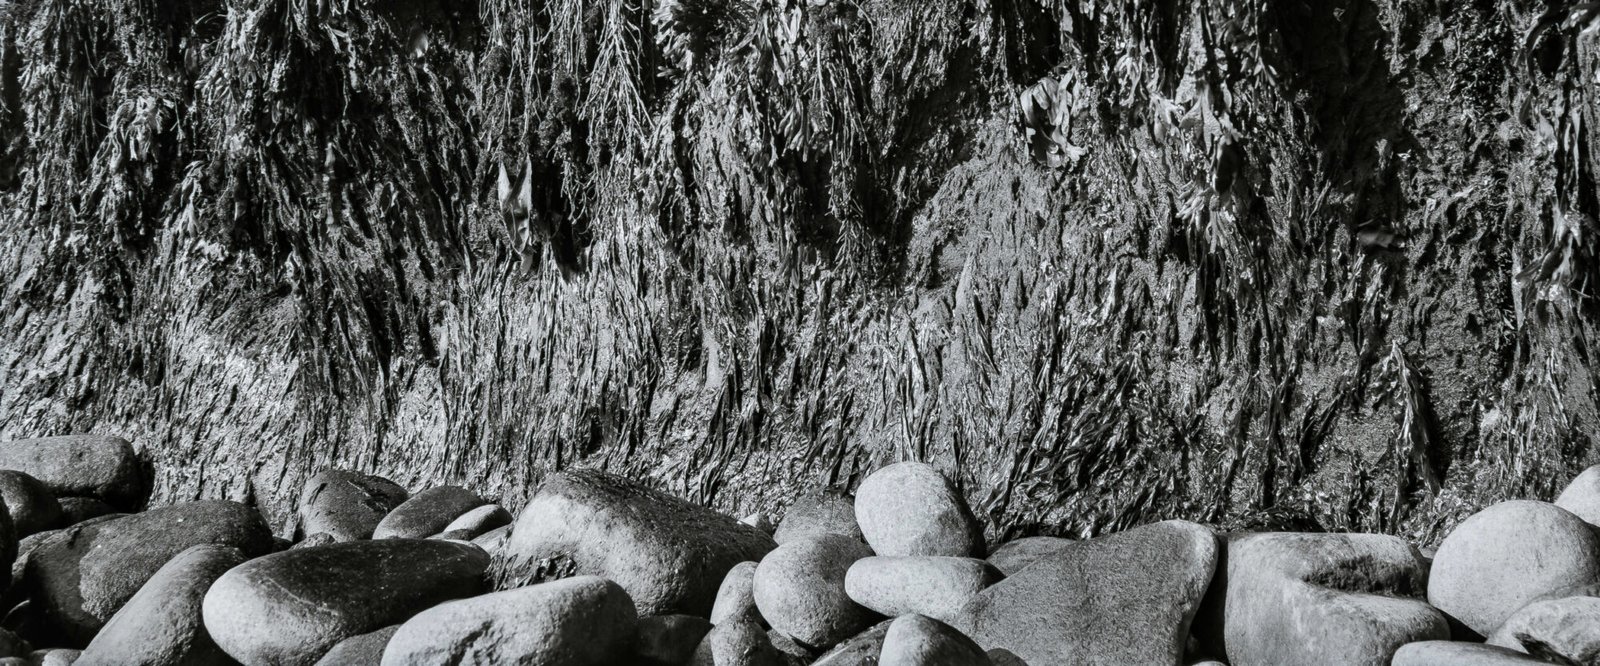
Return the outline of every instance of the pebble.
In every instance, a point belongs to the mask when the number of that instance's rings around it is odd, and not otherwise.
[[[1434,557],[1427,588],[1427,601],[1473,630],[1485,636],[1501,625],[1515,611],[1533,601],[1600,583],[1600,540],[1592,526],[1570,512],[1552,504],[1534,501],[1514,500],[1493,505],[1462,521],[1443,541]]]
[[[858,560],[848,570],[845,580],[845,589],[849,599],[888,618],[917,613],[941,621],[947,621],[980,592],[1004,578],[997,569],[986,561],[974,558],[931,556],[874,556]]]
[[[884,467],[867,476],[858,489],[855,500],[855,515],[863,537],[877,555],[929,555],[983,557],[985,553],[983,529],[959,491],[935,468],[924,463],[904,462]]]
[[[837,534],[825,534],[792,541],[774,550],[759,562],[753,580],[752,591],[756,606],[762,616],[772,627],[811,649],[826,649],[870,626],[878,618],[875,614],[850,599],[845,590],[845,578],[850,567],[858,560],[871,556],[871,551],[859,541]]]
[[[372,534],[372,539],[399,538],[426,538],[444,531],[453,521],[469,511],[486,504],[485,500],[475,493],[459,486],[440,486],[420,492],[399,504],[378,523]]]
[[[461,663],[518,664],[525,666],[607,666],[620,663],[630,654],[637,623],[633,602],[618,584],[595,576],[581,576],[494,593],[443,604],[421,613],[403,624],[390,641],[383,655],[383,666],[447,666]]]

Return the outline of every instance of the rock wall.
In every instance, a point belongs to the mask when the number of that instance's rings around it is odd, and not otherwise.
[[[928,460],[953,474],[997,534],[1094,533],[1165,518],[1310,530],[1378,530],[1432,540],[1472,509],[1504,497],[1544,497],[1590,461],[1598,400],[1587,341],[1595,332],[1600,253],[1594,139],[1595,11],[1573,2],[968,1],[836,0],[481,0],[476,4],[355,0],[12,0],[0,9],[0,437],[91,431],[128,436],[155,463],[158,500],[255,497],[281,527],[303,479],[325,464],[379,472],[409,486],[468,480],[517,506],[545,471],[576,466],[622,471],[694,500],[739,512],[786,503],[798,483],[853,485],[865,471],[893,460]]]

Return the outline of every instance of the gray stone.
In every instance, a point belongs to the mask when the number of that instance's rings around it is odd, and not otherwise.
[[[855,501],[855,516],[866,541],[877,555],[929,555],[983,557],[985,553],[983,529],[961,494],[943,475],[930,465],[914,462],[904,462],[883,467],[869,475],[858,488]]]
[[[396,538],[426,538],[444,531],[453,521],[470,511],[487,503],[479,495],[467,489],[456,486],[440,486],[423,491],[407,499],[392,510],[377,524],[372,535],[373,539]]]
[[[119,514],[116,508],[98,499],[87,497],[60,497],[57,502],[61,510],[60,527],[70,527],[94,519]]]
[[[32,662],[38,666],[71,666],[76,663],[81,654],[80,650],[68,648],[49,648],[34,651],[31,656]]]
[[[753,580],[752,593],[761,616],[774,628],[811,649],[826,649],[868,627],[878,618],[875,614],[851,600],[845,590],[845,578],[851,564],[872,554],[860,541],[836,534],[825,534],[792,541],[772,551],[759,563]]]
[[[1483,636],[1500,626],[1511,614],[1532,601],[1600,583],[1600,538],[1590,524],[1564,509],[1544,502],[1514,500],[1493,505],[1464,520],[1440,544],[1431,568],[1427,591],[1428,602]]]
[[[687,663],[691,666],[788,666],[792,663],[790,658],[774,646],[757,622],[751,616],[742,616],[717,625],[704,637]]]
[[[1025,661],[1008,650],[998,648],[986,651],[986,655],[994,666],[1029,666]],[[1218,666],[1226,666],[1224,665],[1215,665]]]
[[[114,436],[85,434],[12,441],[0,444],[0,469],[20,471],[38,480],[56,497],[92,497],[103,501],[121,511],[136,511],[143,508],[149,496],[150,488],[136,453],[127,440]]]
[[[371,538],[375,529],[388,513],[407,499],[407,491],[385,478],[342,470],[325,470],[310,478],[303,488],[298,504],[298,513],[302,534],[309,535],[324,532],[334,537],[335,541],[344,542]]]
[[[775,532],[776,528],[765,512],[758,511],[741,518],[739,522],[757,529],[771,536]]]
[[[509,526],[513,521],[511,514],[498,504],[486,504],[463,513],[451,522],[440,533],[467,532],[469,541],[496,529]]]
[[[1554,504],[1572,513],[1589,524],[1600,526],[1600,464],[1586,469],[1571,481],[1555,500]]]
[[[640,616],[686,613],[706,617],[710,612],[719,586],[729,570],[742,561],[758,560],[776,546],[767,534],[716,512],[616,476],[590,471],[566,471],[549,476],[519,516],[504,552],[506,583],[540,582],[575,575],[593,575],[613,580],[631,595]]]
[[[201,614],[201,604],[212,583],[229,569],[245,561],[244,553],[232,546],[201,544],[182,551],[158,570],[105,625],[87,646],[77,662],[81,666],[164,666],[170,664],[200,665],[233,663],[215,644],[205,630]]]
[[[443,604],[422,613],[403,624],[388,644],[382,663],[386,666],[445,666],[463,663],[520,664],[527,666],[605,666],[622,662],[631,652],[637,623],[633,602],[617,583],[593,576],[577,577],[509,590]]]
[[[773,540],[780,545],[796,539],[823,534],[837,534],[865,541],[855,516],[854,497],[842,491],[830,489],[801,495],[791,505],[776,529]]]
[[[477,595],[484,587],[483,576],[490,558],[477,546],[434,540],[392,539],[377,541],[356,541],[280,552],[254,559],[223,574],[206,594],[203,604],[205,627],[224,652],[245,664],[312,664],[338,642],[397,623],[444,601]]]
[[[697,616],[679,614],[638,618],[634,654],[644,663],[659,666],[681,666],[689,661],[704,638],[714,626],[707,619]]]
[[[269,529],[255,510],[238,502],[215,500],[181,503],[135,514],[92,520],[50,534],[33,548],[24,571],[24,586],[46,623],[69,645],[84,645],[164,564],[195,545],[212,544],[236,547],[248,558],[269,552],[273,546]]]
[[[811,666],[875,666],[878,662],[888,630],[893,620],[884,620],[838,645],[815,660]]]
[[[978,593],[1001,580],[1003,576],[990,563],[974,558],[931,556],[876,556],[859,559],[850,568],[845,579],[845,590],[850,599],[864,607],[888,617],[918,614],[944,622],[950,620]]]
[[[988,561],[1004,574],[1008,576],[1037,561],[1060,552],[1075,542],[1071,539],[1041,536],[1017,539],[1001,545],[990,554]]]
[[[1419,599],[1427,573],[1413,546],[1398,537],[1374,534],[1320,534],[1266,533],[1232,535],[1228,540],[1222,563],[1193,630],[1207,654],[1225,655],[1233,666],[1271,666],[1296,663],[1387,664],[1397,648],[1407,643],[1449,637],[1448,621],[1441,613]]]
[[[1205,527],[1182,521],[1166,521],[1095,539],[1078,542],[1056,557],[1040,561],[978,594],[951,624],[989,651],[1001,647],[1031,663],[1070,666],[1080,664],[1176,664],[1183,656],[1191,622],[1215,571],[1220,553],[1215,534]]]
[[[43,483],[22,472],[13,470],[0,470],[0,498],[9,513],[16,535],[22,537],[62,526],[63,513],[59,501]]]
[[[1600,597],[1579,596],[1533,602],[1513,613],[1502,626],[1489,637],[1488,644],[1512,649],[1559,663],[1584,664],[1600,664]]]
[[[333,544],[338,542],[333,535],[323,532],[319,532],[307,536],[298,542],[293,544],[288,548],[293,549],[314,548]]]
[[[759,612],[756,608],[753,595],[753,582],[758,563],[751,561],[739,563],[729,570],[718,590],[709,619],[715,625],[750,614],[760,620]]]
[[[399,628],[399,624],[348,638],[336,644],[316,662],[316,666],[380,666],[384,651],[393,636]]]
[[[1432,640],[1412,643],[1402,646],[1395,652],[1391,666],[1523,666],[1536,664],[1548,666],[1548,662],[1505,648],[1478,643],[1441,640]]]
[[[966,636],[944,623],[922,615],[910,614],[899,617],[892,621],[886,633],[878,663],[882,666],[991,666],[991,661],[982,648]]]

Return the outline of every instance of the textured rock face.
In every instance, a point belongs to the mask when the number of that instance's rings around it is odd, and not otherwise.
[[[1225,655],[1234,666],[1269,666],[1292,663],[1330,663],[1384,666],[1402,644],[1450,637],[1446,617],[1420,599],[1426,572],[1414,549],[1402,539],[1386,535],[1262,533],[1233,535],[1227,541],[1223,566],[1214,581],[1193,631],[1212,655]]]
[[[119,437],[99,435],[71,435],[67,436],[19,440],[0,443],[0,469],[20,471],[36,479],[58,497],[89,497],[101,500],[121,511],[133,511],[142,508],[149,496],[150,488],[136,453],[129,442]]]
[[[947,621],[980,592],[1003,578],[997,569],[985,561],[971,558],[928,556],[874,556],[855,561],[845,577],[845,589],[850,598],[864,607],[891,618],[909,614],[920,614],[936,620]]]
[[[852,564],[872,553],[858,540],[835,534],[823,534],[792,541],[774,550],[761,561],[755,573],[753,584],[753,597],[762,617],[776,630],[813,649],[826,649],[866,628],[878,618],[875,614],[850,599],[845,590],[845,578]]]
[[[334,645],[346,639],[404,621],[420,611],[449,600],[472,596],[482,591],[489,557],[478,547],[439,540],[393,539],[339,543],[320,547],[290,550],[255,559],[225,573],[207,592],[203,605],[204,625],[223,651],[244,664],[312,664]]]
[[[982,524],[978,522],[961,493],[934,467],[923,463],[903,462],[884,467],[871,473],[856,491],[855,512],[862,534],[877,555],[923,555],[983,557],[985,553]]]
[[[618,477],[591,471],[571,471],[551,475],[519,515],[504,552],[512,578],[530,581],[550,580],[570,575],[595,575],[615,581],[631,595],[641,616],[683,613],[708,616],[721,583],[728,571],[741,562],[759,560],[776,545],[767,534],[716,512]]]
[[[1590,525],[1564,509],[1544,502],[1517,500],[1492,505],[1460,523],[1438,547],[1430,572],[1427,593],[1428,602],[1480,634],[1488,635],[1516,611],[1534,600],[1567,594],[1600,583],[1600,537]]]
[[[483,499],[473,491],[457,486],[443,486],[423,491],[407,499],[392,510],[377,524],[372,535],[373,539],[396,538],[426,538],[444,531],[455,519],[486,503]]]
[[[207,590],[226,571],[246,560],[243,553],[235,547],[203,543],[183,551],[158,570],[106,624],[88,645],[75,663],[79,666],[153,666],[222,664],[230,662],[204,629],[201,606]]]
[[[795,539],[829,533],[842,535],[860,540],[864,539],[855,515],[854,498],[850,494],[837,490],[829,489],[805,494],[795,499],[779,524],[773,536],[775,542],[781,545]]]
[[[1600,597],[1580,596],[1534,602],[1513,613],[1503,625],[1489,636],[1487,643],[1530,654],[1555,663],[1572,664],[1600,664]]]
[[[383,666],[449,666],[462,663],[519,664],[530,666],[606,666],[622,663],[632,652],[637,620],[633,603],[622,588],[610,581],[591,576],[577,577],[489,594],[440,605],[422,613],[403,624],[390,641],[384,653]]]
[[[272,549],[271,535],[258,513],[245,505],[228,501],[199,501],[163,507],[140,513],[87,522],[52,534],[39,542],[30,555],[24,574],[32,602],[64,639],[77,644],[85,644],[158,570],[180,553],[195,545],[212,544],[236,547],[246,558],[264,554]]]
[[[298,509],[301,533],[307,535],[326,533],[341,542],[370,538],[378,524],[396,507],[406,500],[407,492],[396,484],[380,477],[340,470],[326,470],[312,477],[306,482],[299,500]]]
[[[1006,649],[1031,664],[1175,664],[1182,658],[1191,623],[1215,571],[1220,554],[1216,536],[1207,528],[1181,521],[1166,521],[1075,544],[1057,556],[1034,564],[980,593],[950,623],[987,650]]]

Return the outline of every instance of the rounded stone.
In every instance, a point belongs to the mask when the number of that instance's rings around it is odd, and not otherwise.
[[[31,656],[31,660],[38,666],[71,666],[76,663],[81,655],[81,651],[77,649],[65,648],[48,648],[34,651]]]
[[[119,514],[116,508],[98,499],[87,497],[60,497],[57,502],[61,510],[60,527],[70,527],[94,519]]]
[[[316,666],[379,666],[387,646],[400,625],[396,624],[378,630],[348,638],[336,644],[316,662]]]
[[[1464,520],[1443,541],[1434,557],[1427,587],[1427,601],[1481,635],[1488,635],[1513,613],[1532,601],[1600,582],[1600,540],[1592,526],[1570,512],[1552,504],[1534,501],[1514,500],[1493,505]]]
[[[343,470],[326,470],[311,477],[304,486],[298,504],[298,513],[302,534],[328,533],[337,541],[344,542],[371,538],[377,526],[389,512],[406,500],[407,492],[395,483],[384,478]]]
[[[1411,643],[1400,647],[1395,653],[1390,666],[1521,666],[1538,665],[1549,666],[1549,662],[1501,647],[1479,643],[1442,640],[1432,640]]]
[[[63,514],[61,504],[45,485],[27,474],[13,470],[0,470],[0,498],[9,513],[17,536],[22,537],[62,526]]]
[[[0,469],[20,471],[38,480],[56,497],[92,497],[103,501],[121,511],[136,511],[144,507],[150,492],[149,484],[135,450],[127,440],[115,436],[83,434],[22,440],[0,443]]]
[[[973,558],[932,556],[874,556],[858,560],[849,569],[845,579],[845,589],[850,599],[864,607],[888,617],[916,614],[946,622],[957,615],[960,609],[981,591],[1003,579],[999,571],[986,561]]]
[[[1061,552],[1076,541],[1070,539],[1057,537],[1039,536],[1016,539],[999,546],[988,556],[988,561],[1002,573],[1009,576],[1033,563]]]
[[[879,666],[990,666],[991,662],[984,650],[968,637],[943,622],[918,614],[908,614],[894,619],[887,628],[878,662]]]
[[[510,540],[511,526],[507,525],[489,531],[471,540],[474,544],[484,548],[493,558],[500,558]]]
[[[866,541],[877,555],[934,555],[972,557],[983,557],[985,553],[983,529],[959,491],[937,469],[924,463],[902,462],[879,469],[868,476],[858,488],[855,501],[855,516]]]
[[[720,586],[710,616],[710,621],[715,625],[749,615],[759,619],[759,612],[756,608],[753,595],[753,582],[758,563],[750,560],[734,566],[727,574]]]
[[[207,590],[227,570],[245,561],[244,553],[232,546],[201,544],[182,551],[158,570],[105,625],[88,645],[76,663],[80,666],[162,666],[168,664],[220,664],[229,661],[205,631],[201,615],[201,605]]]
[[[399,538],[425,538],[442,532],[453,521],[467,512],[485,504],[484,500],[474,492],[458,486],[441,486],[422,491],[399,504],[378,523],[372,534],[372,539]]]
[[[845,578],[851,565],[860,559],[871,556],[871,551],[859,541],[841,535],[824,534],[795,540],[777,548],[760,561],[753,580],[753,597],[761,615],[772,627],[811,649],[826,649],[866,628],[878,619],[875,614],[850,599],[845,590]]]
[[[1555,500],[1554,504],[1570,512],[1591,525],[1600,525],[1600,465],[1595,465],[1584,470],[1568,484]]]
[[[516,664],[527,666],[603,666],[622,663],[631,652],[637,621],[633,602],[618,584],[595,576],[580,576],[447,603],[423,612],[403,624],[390,641],[381,662],[386,666],[444,666],[463,663]]]
[[[749,616],[742,616],[717,625],[706,634],[686,664],[690,666],[789,666],[790,662],[787,656],[774,646],[755,619]]]
[[[810,666],[869,666],[875,663],[881,654],[886,634],[893,620],[884,620],[874,625],[837,645],[816,659]]]
[[[828,489],[803,495],[794,501],[780,522],[774,535],[774,541],[780,545],[796,539],[823,534],[837,534],[865,541],[857,521],[853,497],[847,493],[832,489]]]
[[[634,653],[637,658],[644,663],[659,666],[680,666],[689,662],[705,636],[712,630],[713,626],[706,618],[689,615],[678,614],[646,617],[638,619]]]
[[[0,628],[0,657],[26,657],[32,650],[28,642],[10,630]]]
[[[211,544],[235,547],[247,558],[269,553],[274,546],[269,529],[255,509],[233,501],[210,500],[176,504],[139,513],[91,520],[50,534],[33,548],[24,571],[25,585],[45,621],[70,645],[85,645],[115,613],[173,558],[195,545]]]
[[[280,552],[254,559],[225,573],[208,591],[202,604],[205,627],[224,652],[245,664],[312,664],[338,642],[401,622],[436,604],[477,594],[484,588],[483,576],[490,559],[476,546],[436,540],[392,539],[377,541],[356,541]]]
[[[1490,635],[1488,643],[1541,657],[1554,663],[1587,664],[1600,664],[1600,597],[1576,596],[1533,602],[1512,614],[1503,625]]]
[[[465,532],[469,541],[493,530],[510,525],[513,521],[513,516],[498,504],[485,504],[461,514],[442,529],[440,534]]]

